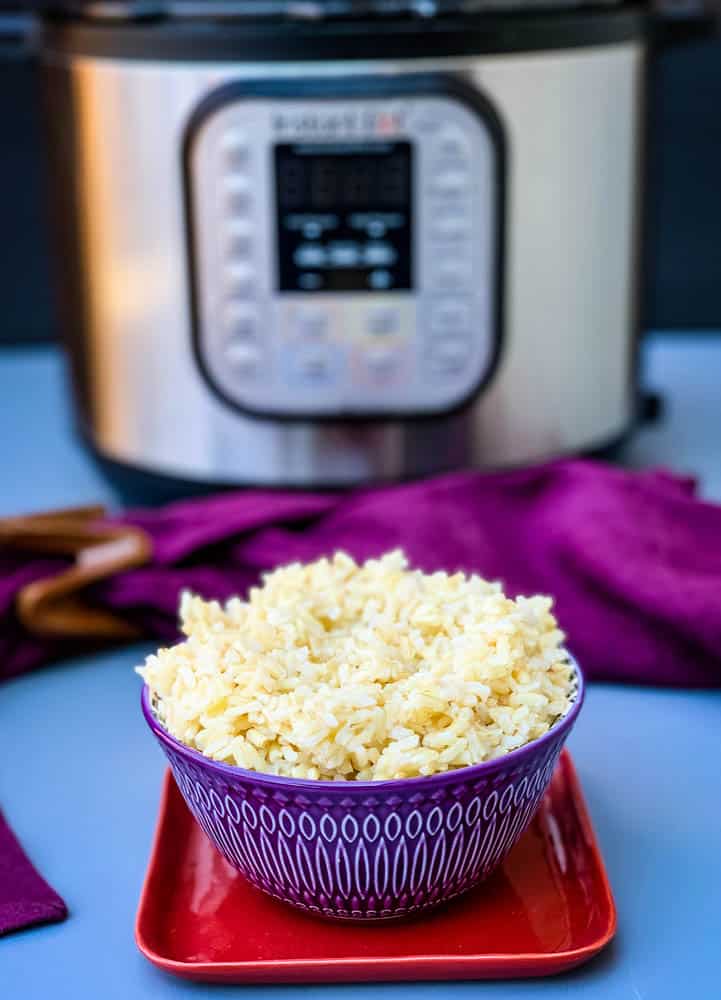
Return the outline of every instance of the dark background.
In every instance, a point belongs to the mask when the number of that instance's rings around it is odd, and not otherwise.
[[[658,52],[650,78],[646,264],[643,304],[643,326],[650,329],[721,329],[721,40],[691,42]],[[50,295],[49,254],[42,177],[44,155],[38,109],[37,81],[30,56],[11,41],[0,16],[0,195],[3,238],[0,242],[0,298],[1,306],[0,341],[12,342],[48,339],[57,334]]]

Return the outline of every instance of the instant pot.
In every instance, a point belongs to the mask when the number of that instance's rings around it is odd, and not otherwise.
[[[51,137],[53,200],[58,213],[64,317],[81,427],[98,454],[115,465],[203,484],[343,485],[425,474],[462,466],[500,467],[601,448],[622,436],[638,417],[637,318],[645,85],[650,16],[646,8],[625,4],[584,7],[392,0],[251,0],[247,2],[46,4],[41,43]]]

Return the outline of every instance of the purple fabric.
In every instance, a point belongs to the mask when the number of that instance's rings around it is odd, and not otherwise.
[[[178,502],[163,508],[130,512],[123,519],[145,529],[154,541],[153,564],[117,576],[93,588],[92,599],[129,617],[150,637],[174,640],[179,590],[188,586],[208,598],[246,592],[263,571],[290,560],[307,560],[342,548],[361,559],[401,545],[415,566],[473,571],[501,580],[511,593],[547,592],[555,597],[557,614],[572,648],[590,678],[647,684],[718,686],[721,680],[721,507],[697,499],[693,481],[661,471],[631,472],[598,463],[571,461],[500,474],[462,473],[410,484],[345,493],[322,494],[249,491]],[[43,576],[61,561],[28,561],[6,552],[0,567],[0,676],[9,677],[78,647],[68,643],[39,641],[24,634],[13,614],[13,597],[21,582]]]
[[[44,880],[29,861],[0,812],[0,936],[19,929],[42,923],[61,921],[68,915],[65,903]]]

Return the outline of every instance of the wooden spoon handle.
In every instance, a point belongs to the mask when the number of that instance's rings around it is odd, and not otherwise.
[[[16,596],[16,607],[19,620],[28,631],[38,636],[104,639],[129,639],[140,635],[136,627],[114,612],[94,606],[83,597],[83,591],[91,584],[148,563],[152,556],[152,541],[145,532],[137,527],[104,522],[105,509],[95,505],[0,520],[0,546],[43,555],[66,555],[75,557],[72,565],[52,575],[24,586]]]

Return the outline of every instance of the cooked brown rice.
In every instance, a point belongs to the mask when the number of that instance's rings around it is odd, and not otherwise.
[[[548,596],[506,598],[500,585],[472,575],[411,571],[402,552],[396,551],[360,565],[343,552],[308,565],[293,564],[266,575],[262,586],[252,589],[247,602],[234,597],[224,606],[184,592],[179,611],[186,640],[149,657],[139,672],[153,694],[160,720],[172,735],[211,758],[254,770],[301,778],[375,780],[427,775],[495,758],[544,734],[569,708],[576,682]]]

